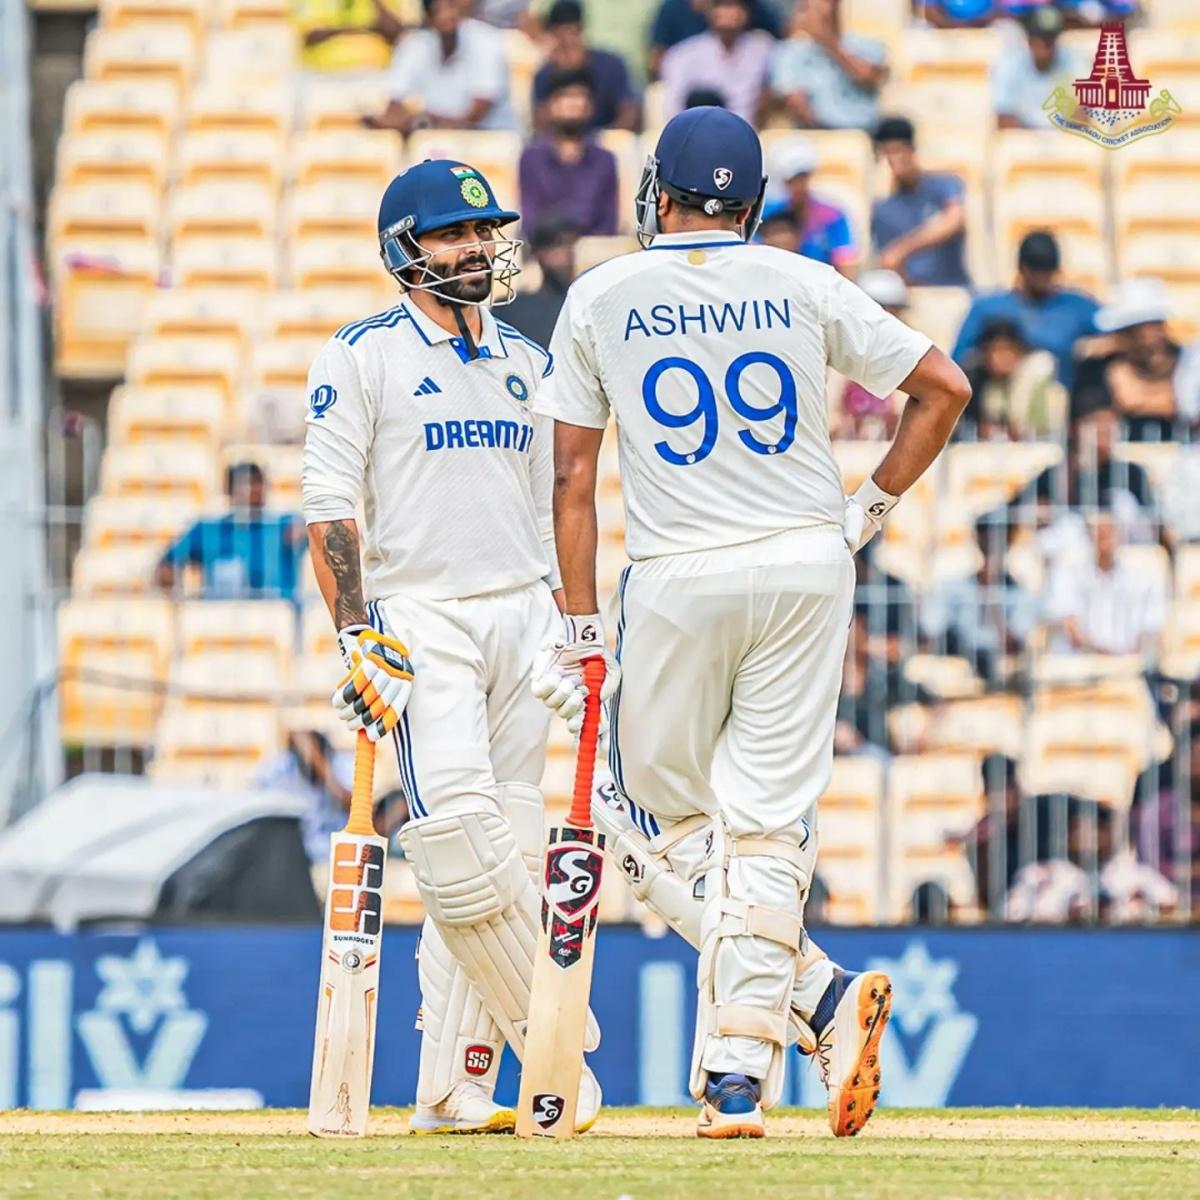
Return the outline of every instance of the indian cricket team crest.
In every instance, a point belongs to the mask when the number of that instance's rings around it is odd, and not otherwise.
[[[509,394],[522,405],[528,403],[529,397],[529,387],[522,377],[515,373],[509,373],[505,379],[505,387]]]
[[[1058,86],[1042,105],[1051,123],[1062,130],[1084,138],[1103,148],[1118,149],[1144,137],[1163,133],[1172,126],[1183,110],[1168,90],[1162,88],[1156,98],[1150,99],[1151,82],[1136,75],[1129,56],[1124,24],[1116,22],[1103,24],[1090,75],[1074,81],[1071,93],[1065,86]]]
[[[481,180],[476,176],[462,178],[460,182],[460,191],[463,198],[470,206],[477,208],[484,208],[488,206],[489,200],[487,191]]]

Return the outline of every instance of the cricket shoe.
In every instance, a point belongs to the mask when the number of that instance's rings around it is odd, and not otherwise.
[[[758,1081],[741,1074],[709,1074],[697,1128],[697,1136],[712,1139],[747,1138],[762,1138],[765,1133],[764,1120],[761,1105],[761,1087]]]
[[[829,1122],[835,1137],[855,1136],[873,1113],[880,1094],[881,1072],[879,1056],[880,1041],[890,1014],[893,989],[889,977],[881,971],[847,972],[835,967],[833,978],[818,1004],[810,1024],[816,1040],[813,1047],[797,1046],[801,1053],[815,1053],[822,1080],[827,1088]]]
[[[510,1134],[515,1131],[516,1113],[512,1108],[496,1104],[477,1083],[464,1081],[457,1084],[445,1099],[435,1106],[417,1106],[409,1124],[410,1133],[419,1135],[440,1134]]]

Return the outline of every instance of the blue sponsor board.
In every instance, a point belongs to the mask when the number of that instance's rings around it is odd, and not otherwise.
[[[894,1020],[884,1043],[885,1103],[904,1105],[1199,1105],[1200,1039],[1194,1035],[1194,998],[1200,994],[1200,932],[1010,929],[960,931],[890,929],[822,931],[821,941],[840,962],[886,968],[896,982]],[[128,933],[60,935],[38,930],[0,930],[0,1106],[71,1107],[82,1089],[253,1089],[270,1105],[303,1106],[307,1098],[319,949],[318,930],[289,928],[187,928]],[[601,928],[593,999],[604,1041],[592,1060],[610,1104],[683,1104],[692,1031],[694,953],[675,938],[654,939],[633,928]],[[385,936],[374,1097],[378,1103],[408,1104],[414,1095],[417,1058],[415,928],[391,928]],[[815,1072],[790,1054],[789,1103],[821,1104]],[[501,1076],[501,1096],[515,1095],[515,1066],[507,1061]]]

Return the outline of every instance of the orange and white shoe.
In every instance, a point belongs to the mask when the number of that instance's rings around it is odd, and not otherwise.
[[[697,1128],[697,1136],[710,1139],[761,1138],[765,1133],[764,1120],[761,1105],[761,1088],[758,1081],[741,1074],[727,1073],[709,1076]]]
[[[816,1037],[815,1049],[822,1078],[828,1093],[828,1112],[831,1129],[837,1137],[853,1136],[860,1132],[874,1111],[881,1089],[880,1041],[890,1014],[893,989],[889,977],[881,971],[847,972],[835,967],[834,976],[814,1013],[811,1025]]]

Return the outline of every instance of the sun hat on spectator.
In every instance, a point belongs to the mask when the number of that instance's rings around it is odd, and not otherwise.
[[[1145,278],[1127,280],[1118,285],[1113,299],[1099,311],[1096,317],[1096,327],[1102,333],[1113,333],[1140,325],[1168,321],[1170,314],[1170,306],[1165,287],[1160,280]]]

